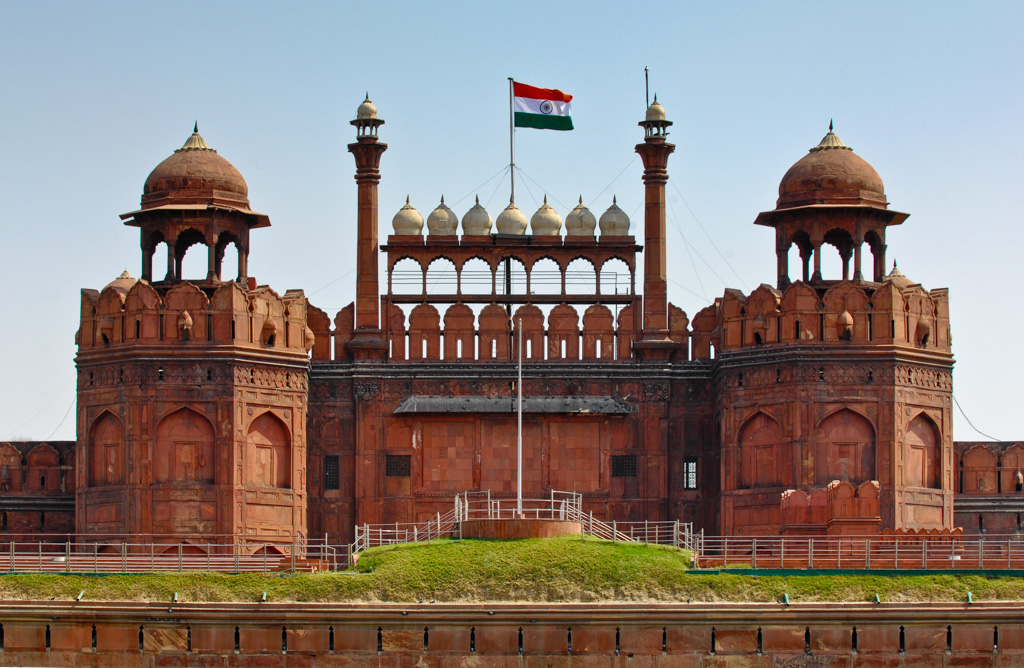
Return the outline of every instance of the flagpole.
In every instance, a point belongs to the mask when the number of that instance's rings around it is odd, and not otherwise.
[[[518,346],[517,403],[517,516],[521,519],[523,514],[522,505],[522,415],[523,409],[522,386],[522,320],[520,316],[518,324]]]
[[[509,77],[510,109],[510,163],[511,193],[510,202],[514,204],[515,182],[514,146],[514,81],[512,77]]]

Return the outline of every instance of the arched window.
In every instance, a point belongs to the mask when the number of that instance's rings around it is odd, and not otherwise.
[[[540,295],[556,295],[561,294],[561,286],[562,276],[561,269],[556,261],[550,258],[543,258],[534,262],[530,269],[530,286],[531,294]]]
[[[906,462],[905,473],[906,485],[941,489],[941,469],[940,446],[941,440],[938,429],[933,421],[924,414],[920,414],[909,423],[906,434]]]
[[[209,420],[191,409],[183,408],[163,418],[157,427],[153,466],[155,483],[213,483],[215,474],[214,455],[214,429]]]
[[[779,423],[764,413],[758,413],[748,421],[740,431],[739,445],[740,455],[739,486],[745,488],[777,486],[781,484],[780,466],[782,458],[783,433]]]
[[[833,480],[839,480],[857,485],[875,478],[875,437],[873,427],[865,418],[850,410],[844,409],[825,418],[819,425],[817,431],[817,446],[815,450],[815,484],[826,485]]]
[[[399,260],[394,264],[390,272],[389,277],[391,294],[398,295],[418,295],[423,293],[424,272],[422,266],[414,259],[407,257]]]
[[[89,451],[89,485],[93,487],[120,484],[124,481],[124,429],[121,421],[107,410],[102,415],[94,424],[90,432]]]
[[[291,467],[290,456],[291,451],[289,429],[274,413],[266,412],[255,419],[250,425],[247,437],[246,461],[247,479],[249,484],[282,488],[291,487],[290,474]]]

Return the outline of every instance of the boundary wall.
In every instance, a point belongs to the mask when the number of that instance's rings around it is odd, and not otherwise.
[[[973,604],[832,603],[778,604],[753,603],[673,604],[503,604],[107,603],[37,601],[0,603],[0,661],[3,665],[94,666],[412,666],[649,666],[653,667],[772,666],[1018,666],[1024,664],[1024,608],[1017,602],[984,602]]]

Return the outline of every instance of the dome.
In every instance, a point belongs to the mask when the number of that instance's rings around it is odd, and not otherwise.
[[[392,222],[395,235],[421,235],[424,221],[423,217],[410,203],[409,197],[407,195],[406,203],[394,217]]]
[[[492,226],[492,220],[490,215],[479,202],[479,198],[477,195],[475,205],[464,215],[462,220],[463,234],[481,236],[490,234]]]
[[[377,118],[377,109],[373,103],[370,100],[367,92],[365,100],[361,103],[357,109],[356,116],[356,120],[369,120]]]
[[[458,230],[458,217],[444,202],[443,194],[440,203],[436,209],[430,213],[427,219],[428,234],[432,235],[456,235]]]
[[[228,194],[228,199],[242,200],[247,204],[247,184],[238,170],[208,145],[199,133],[197,127],[183,146],[159,164],[149,175],[144,186],[143,201],[158,199],[184,191],[216,192],[221,195]]]
[[[892,271],[883,279],[883,282],[891,282],[897,289],[902,290],[914,284],[913,281],[904,275],[900,271],[897,267],[895,261]]]
[[[125,270],[115,279],[106,285],[103,289],[113,288],[123,295],[124,295],[137,283],[137,279],[131,276],[127,270]]]
[[[534,236],[558,236],[562,225],[562,220],[558,213],[548,203],[545,194],[543,204],[531,218],[531,231]]]
[[[666,112],[663,106],[657,101],[657,96],[655,95],[654,100],[647,110],[645,117],[645,121],[666,121],[667,119]]]
[[[580,196],[579,203],[565,218],[565,226],[567,236],[586,236],[593,237],[597,226],[597,219],[582,202],[582,196]]]
[[[616,199],[613,195],[613,204],[601,215],[599,223],[602,236],[627,236],[629,232],[630,222],[628,216],[617,205]]]
[[[525,233],[528,226],[528,222],[524,214],[510,201],[509,205],[497,216],[495,223],[498,234],[512,234],[521,235]]]
[[[881,178],[872,166],[843,143],[833,131],[830,123],[829,131],[821,141],[787,171],[780,184],[776,209],[781,209],[818,204],[847,205],[866,205],[884,208],[888,206]]]

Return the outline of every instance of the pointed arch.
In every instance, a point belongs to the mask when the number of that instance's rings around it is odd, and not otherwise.
[[[920,413],[908,424],[905,442],[906,449],[905,484],[909,486],[925,487],[937,489],[941,488],[941,459],[940,455],[941,433],[934,421],[924,413]]]
[[[738,441],[739,449],[739,484],[740,488],[773,487],[782,484],[781,467],[782,459],[783,431],[779,423],[764,412],[757,412],[740,428]]]
[[[110,411],[103,411],[99,417],[94,421],[89,433],[88,458],[88,483],[90,487],[97,487],[124,483],[124,459],[125,455],[124,428],[122,421]]]
[[[211,422],[204,416],[189,408],[185,407],[172,412],[161,419],[157,426],[153,457],[154,481],[158,483],[213,483],[215,474],[215,430]]]
[[[962,457],[963,475],[963,487],[962,492],[967,493],[993,494],[997,493],[998,484],[997,471],[997,457],[989,448],[979,443],[967,450]]]
[[[815,484],[826,485],[835,480],[850,483],[855,486],[867,481],[875,479],[875,429],[865,417],[847,408],[843,408],[829,415],[819,422],[816,432],[815,465]]]
[[[291,488],[291,442],[289,430],[285,423],[272,412],[268,411],[261,414],[250,423],[246,441],[246,472],[248,484],[253,485],[283,488]]]

